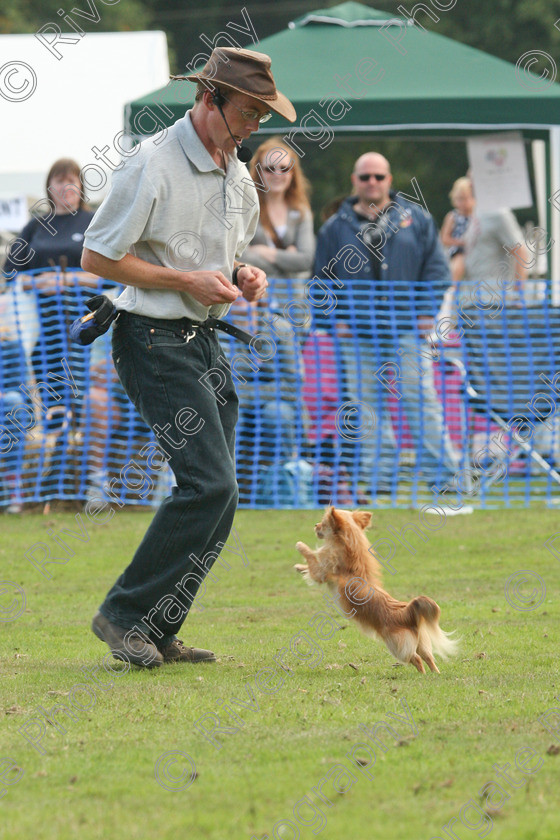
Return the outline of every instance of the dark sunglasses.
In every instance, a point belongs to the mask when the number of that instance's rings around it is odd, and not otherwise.
[[[290,172],[292,169],[292,167],[283,167],[265,166],[264,171],[268,173],[279,173],[284,174]]]
[[[360,181],[364,182],[368,181],[373,178],[377,181],[381,182],[386,179],[387,175],[385,174],[361,174],[357,176]]]

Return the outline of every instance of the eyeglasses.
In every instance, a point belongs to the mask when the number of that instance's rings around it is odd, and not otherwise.
[[[387,178],[387,174],[364,174],[366,173],[357,175],[359,181],[366,182],[373,178],[378,182],[381,182]]]
[[[255,110],[244,110],[240,108],[233,103],[226,97],[222,95],[223,99],[230,104],[237,110],[241,113],[242,117],[247,121],[251,122],[257,120],[261,123],[265,123],[272,117],[272,113],[269,111],[264,112],[266,113],[261,113]]]
[[[292,167],[281,167],[267,166],[262,169],[268,173],[282,174],[286,174],[292,171]]]

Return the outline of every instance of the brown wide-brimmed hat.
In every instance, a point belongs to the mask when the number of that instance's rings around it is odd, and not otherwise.
[[[288,98],[277,90],[271,70],[271,58],[265,54],[243,49],[220,47],[213,50],[207,63],[198,73],[182,77],[174,77],[204,84],[210,89],[214,86],[226,87],[260,100],[271,110],[279,114],[290,122],[294,122],[297,116],[294,107]]]

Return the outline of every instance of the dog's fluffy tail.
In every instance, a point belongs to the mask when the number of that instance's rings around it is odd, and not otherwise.
[[[459,644],[458,640],[453,638],[451,634],[441,629],[439,625],[440,609],[437,603],[427,596],[420,596],[410,601],[409,608],[417,619],[420,633],[426,633],[430,640],[434,652],[444,659],[455,655],[458,651]]]

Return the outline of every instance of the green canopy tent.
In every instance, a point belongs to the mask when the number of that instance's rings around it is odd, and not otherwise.
[[[317,149],[325,148],[335,137],[360,135],[460,137],[487,132],[519,130],[527,140],[544,141],[540,157],[547,175],[537,180],[537,203],[541,224],[550,231],[554,240],[551,269],[556,289],[555,302],[560,302],[560,212],[552,210],[545,197],[558,194],[556,202],[560,207],[560,86],[550,78],[541,78],[509,63],[422,28],[420,21],[390,15],[352,1],[307,14],[290,24],[288,28],[255,44],[236,44],[270,54],[277,86],[293,101],[299,119],[292,127],[276,116],[260,129],[260,134],[281,133],[295,149],[299,137],[316,143]],[[125,106],[125,130],[136,139],[174,123],[194,101],[195,85],[184,81],[171,81],[167,86]],[[446,14],[434,9],[434,17]]]

